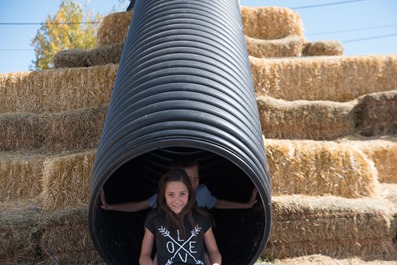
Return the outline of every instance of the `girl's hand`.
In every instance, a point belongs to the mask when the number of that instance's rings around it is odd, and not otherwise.
[[[257,194],[257,188],[254,188],[254,189],[251,195],[249,202],[247,204],[248,208],[252,208],[257,202],[257,198],[256,200]]]
[[[103,189],[101,189],[100,192],[101,204],[102,202],[101,208],[105,210],[108,210],[109,208],[109,206],[106,201],[105,196]]]

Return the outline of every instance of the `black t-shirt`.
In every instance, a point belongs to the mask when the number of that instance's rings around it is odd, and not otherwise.
[[[155,242],[157,250],[157,259],[159,265],[177,264],[204,264],[204,242],[203,235],[212,225],[211,219],[193,211],[193,217],[196,223],[194,229],[190,224],[187,218],[185,218],[184,223],[186,229],[185,234],[185,238],[183,238],[183,234],[179,230],[175,231],[170,231],[165,225],[165,216],[157,210],[154,210],[148,217],[145,223],[145,227],[155,236]]]

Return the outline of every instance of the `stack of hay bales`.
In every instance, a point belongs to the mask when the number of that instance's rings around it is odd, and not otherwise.
[[[248,53],[252,56],[260,58],[281,57],[312,56],[326,56],[343,55],[343,46],[341,42],[337,41],[320,41],[312,42],[305,40],[302,20],[297,12],[287,8],[277,7],[268,6],[270,7],[241,7],[241,12],[242,20]],[[55,68],[85,67],[103,65],[111,63],[116,64],[120,61],[122,51],[132,17],[132,12],[117,12],[109,15],[104,18],[97,32],[97,48],[90,50],[75,49],[62,51],[56,54],[54,58],[54,64]]]
[[[273,184],[273,216],[271,237],[262,257],[266,259],[282,259],[313,254],[320,254],[335,257],[360,256],[397,259],[396,239],[397,233],[397,196],[382,193],[397,187],[397,109],[396,105],[397,71],[397,55],[344,57],[340,42],[307,42],[304,38],[302,21],[297,13],[286,8],[271,7],[255,8],[242,7],[241,12],[254,82],[267,157]],[[117,70],[118,63],[131,19],[131,12],[121,12],[106,16],[98,32],[98,48],[90,51],[63,51],[56,56],[56,67],[61,69],[0,75],[0,226],[0,264],[99,264],[103,262],[96,252],[89,237],[86,212],[91,171]]]
[[[90,174],[104,121],[118,66],[112,64],[99,67],[62,69],[21,73],[0,74],[0,182],[0,233],[2,240],[0,250],[0,264],[68,264],[91,263],[100,264],[101,260],[94,248],[90,239],[87,227],[87,209]]]

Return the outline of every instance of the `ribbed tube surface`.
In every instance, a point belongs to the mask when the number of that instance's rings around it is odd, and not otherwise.
[[[259,190],[258,202],[252,209],[236,210],[226,210],[214,209],[210,211],[216,221],[214,231],[223,259],[223,264],[241,265],[254,263],[263,251],[269,237],[271,218],[271,182],[267,165],[251,73],[245,43],[238,2],[234,0],[137,0],[134,12],[118,71],[93,169],[90,189],[89,226],[91,237],[97,250],[108,264],[138,264],[140,246],[143,234],[143,224],[148,210],[132,213],[101,210],[100,191],[103,187],[108,203],[144,200],[155,193],[158,179],[167,169],[171,160],[176,156],[187,155],[195,158],[200,163],[200,182],[206,184],[216,198],[244,202],[248,201],[254,186]]]

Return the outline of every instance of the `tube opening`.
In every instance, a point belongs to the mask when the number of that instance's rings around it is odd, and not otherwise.
[[[196,160],[199,164],[200,184],[205,184],[213,195],[218,199],[231,201],[246,202],[250,199],[252,191],[256,186],[252,180],[256,176],[249,176],[237,165],[226,158],[213,152],[196,148],[180,147],[168,147],[154,150],[133,158],[122,165],[103,183],[103,189],[108,203],[112,204],[133,201],[141,201],[147,199],[157,192],[157,184],[159,179],[169,168],[172,158],[187,156]],[[250,209],[218,209],[214,208],[209,210],[215,221],[214,233],[223,259],[223,263],[232,265],[253,264],[259,256],[267,241],[269,228],[270,217],[267,196],[258,188],[258,202]],[[139,264],[140,249],[143,236],[145,219],[150,209],[131,213],[111,211],[101,209],[101,203],[99,194],[95,194],[91,197],[97,199],[91,204],[92,211],[90,224],[96,224],[91,226],[94,243],[105,261],[110,264]]]

